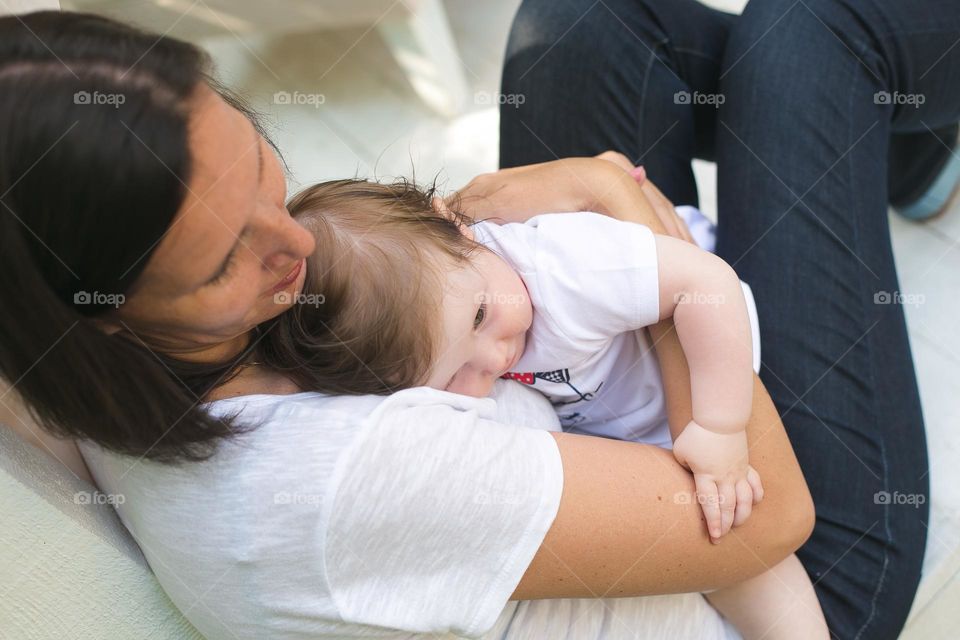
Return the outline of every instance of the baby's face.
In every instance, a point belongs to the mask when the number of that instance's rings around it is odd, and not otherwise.
[[[443,299],[443,332],[436,358],[426,386],[466,395],[484,397],[490,393],[497,378],[513,368],[525,348],[525,335],[532,322],[532,308],[526,288],[518,274],[499,256],[483,248],[472,256],[471,263],[455,267],[446,273],[446,286]]]

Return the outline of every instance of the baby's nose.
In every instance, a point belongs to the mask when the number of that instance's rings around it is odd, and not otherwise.
[[[495,369],[493,373],[496,375],[500,375],[506,371],[507,371],[511,364],[514,355],[513,346],[511,342],[503,340],[498,348]]]

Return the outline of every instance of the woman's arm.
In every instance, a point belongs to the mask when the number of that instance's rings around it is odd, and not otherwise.
[[[772,402],[759,380],[755,380],[753,411],[747,429],[752,464],[765,479],[765,500],[754,508],[752,518],[714,545],[706,536],[701,509],[693,497],[694,485],[691,475],[677,463],[669,451],[649,445],[561,433],[555,434],[564,470],[564,487],[558,514],[534,558],[514,592],[513,599],[635,596],[708,590],[728,586],[768,570],[793,552],[808,538],[814,523],[814,507],[798,464]],[[667,388],[671,422],[690,419],[689,376],[677,344],[662,350],[672,364],[664,368],[664,383]]]
[[[477,220],[489,220],[496,223],[523,222],[538,214],[589,211],[602,214],[621,220],[643,223],[649,221],[658,223],[655,232],[692,241],[685,224],[672,207],[658,206],[663,197],[653,184],[647,181],[641,168],[632,168],[626,157],[616,152],[608,151],[593,157],[576,157],[513,168],[480,175],[445,200],[447,205]]]

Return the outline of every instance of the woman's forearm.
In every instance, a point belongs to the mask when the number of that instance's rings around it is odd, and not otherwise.
[[[692,418],[692,394],[689,382],[689,368],[671,317],[647,328],[660,367],[671,437],[675,440]]]
[[[706,533],[701,510],[694,497],[693,479],[667,450],[648,445],[561,433],[555,434],[564,468],[564,487],[558,514],[512,597],[516,599],[618,597],[701,591],[728,586],[760,574],[784,559],[805,541],[813,527],[813,505],[798,465],[776,411],[761,383],[756,379],[752,416],[747,427],[751,463],[765,479],[765,497],[745,524],[734,529],[717,544],[711,544]],[[664,382],[677,393],[667,396],[673,413],[690,415],[687,369],[676,359],[683,356],[674,336],[663,335],[657,352],[664,348],[666,367]]]
[[[814,509],[809,491],[776,409],[759,378],[753,374],[752,407],[747,429],[751,463],[764,477],[764,502],[754,507],[754,516],[765,517],[765,521],[753,524],[760,536],[766,535],[763,530],[782,526],[776,521],[776,512],[784,513],[785,518],[781,532],[787,534],[789,544],[799,547],[809,535],[813,525]],[[693,417],[689,367],[673,321],[669,318],[647,328],[660,366],[670,431],[674,439],[681,433]],[[749,522],[731,532],[735,537],[752,533]],[[775,447],[767,449],[762,440],[773,437]],[[795,528],[788,527],[787,523],[795,523]]]
[[[690,475],[668,451],[653,446],[571,434],[555,434],[564,468],[564,488],[558,515],[534,559],[514,593],[512,599],[634,596],[709,590],[732,585],[768,570],[801,546],[813,529],[814,513],[812,500],[777,411],[758,377],[754,379],[752,411],[747,427],[751,463],[764,478],[765,496],[746,523],[734,529],[716,545],[709,541]],[[671,431],[677,436],[692,417],[689,370],[671,318],[648,328],[661,368]]]
[[[657,215],[633,178],[625,171],[609,161],[596,158],[566,158],[561,160],[503,170],[478,176],[447,200],[448,206],[459,210],[477,220],[488,219],[498,222],[523,222],[537,214],[590,211],[633,222],[644,223],[657,220]]]

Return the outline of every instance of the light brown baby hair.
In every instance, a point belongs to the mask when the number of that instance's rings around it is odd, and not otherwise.
[[[267,327],[258,351],[263,363],[288,375],[302,390],[338,394],[384,394],[424,384],[438,348],[445,271],[466,263],[481,246],[463,235],[458,226],[473,224],[473,220],[454,210],[445,215],[432,207],[436,187],[422,189],[404,178],[388,184],[351,179],[319,183],[302,190],[287,204],[292,215],[316,237],[316,250],[307,260],[305,285],[295,304]]]

